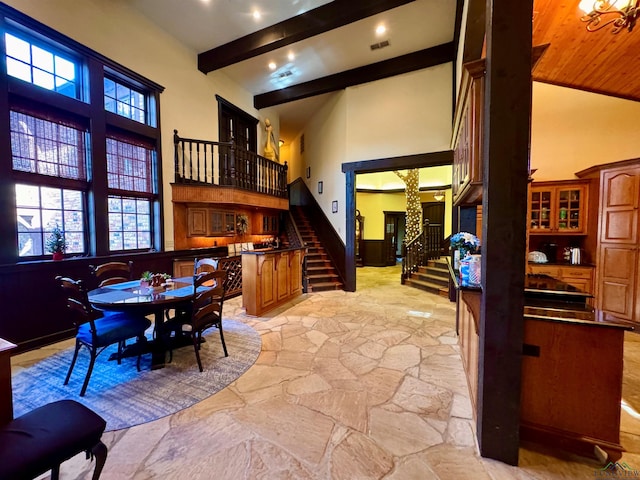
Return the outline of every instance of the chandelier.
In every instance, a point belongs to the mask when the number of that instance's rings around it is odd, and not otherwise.
[[[601,29],[612,24],[612,33],[616,34],[625,29],[632,31],[640,14],[640,0],[582,0],[578,7],[586,13],[581,18],[582,21],[587,23],[586,28],[590,33]]]

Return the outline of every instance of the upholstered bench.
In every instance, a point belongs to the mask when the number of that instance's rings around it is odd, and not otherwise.
[[[101,438],[106,426],[105,420],[84,405],[72,400],[63,400],[44,405],[21,416],[0,427],[0,480],[31,479],[51,469],[51,480],[58,480],[60,464],[84,450],[88,458],[95,456],[96,462],[92,480],[99,478],[107,456],[107,447],[102,443]]]

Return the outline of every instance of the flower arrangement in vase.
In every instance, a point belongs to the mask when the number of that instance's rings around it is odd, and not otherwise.
[[[64,234],[64,232],[60,229],[57,223],[46,240],[45,245],[46,250],[50,253],[52,253],[53,260],[62,260],[67,247],[66,240]]]
[[[468,255],[477,253],[480,246],[480,241],[475,235],[467,232],[459,232],[451,236],[450,241],[451,248],[454,252],[454,268],[458,269],[460,259],[463,259]]]

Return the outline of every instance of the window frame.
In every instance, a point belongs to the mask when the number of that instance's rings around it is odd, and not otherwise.
[[[162,159],[159,97],[163,87],[8,6],[0,2],[0,25],[2,30],[65,58],[75,60],[79,98],[74,98],[7,75],[5,62],[0,62],[0,103],[0,127],[9,132],[9,110],[15,105],[26,103],[38,110],[47,111],[52,110],[79,118],[89,126],[87,180],[81,181],[13,170],[13,162],[11,142],[4,142],[0,149],[6,161],[0,162],[0,198],[11,211],[16,212],[15,185],[19,183],[33,185],[82,190],[86,209],[84,213],[86,253],[81,256],[108,256],[113,254],[163,250],[164,240],[162,174],[159,158]],[[115,193],[126,197],[139,196],[138,192],[121,191],[115,192],[108,188],[106,177],[106,133],[111,129],[115,129],[133,137],[143,138],[154,146],[155,171],[153,178],[155,190],[152,195],[145,195],[150,201],[151,233],[151,248],[114,252],[109,249],[108,232],[108,196]],[[105,76],[145,94],[146,124],[106,111],[104,101],[104,80]],[[9,264],[50,259],[50,255],[19,257],[17,218],[15,212],[9,220],[0,225],[0,263]],[[0,35],[0,51],[6,56],[4,35]]]

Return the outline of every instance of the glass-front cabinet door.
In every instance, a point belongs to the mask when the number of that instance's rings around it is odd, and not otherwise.
[[[532,188],[530,206],[530,227],[531,233],[547,233],[551,231],[551,220],[552,198],[553,190],[533,190]]]
[[[564,182],[560,185],[556,182],[541,182],[537,185],[532,184],[529,197],[529,235],[538,235],[560,234],[567,235],[586,235],[587,207],[587,184]]]
[[[584,188],[578,188],[574,189],[557,189],[557,214],[556,223],[558,232],[573,233],[582,232],[584,229],[582,225],[584,221],[582,217]]]

